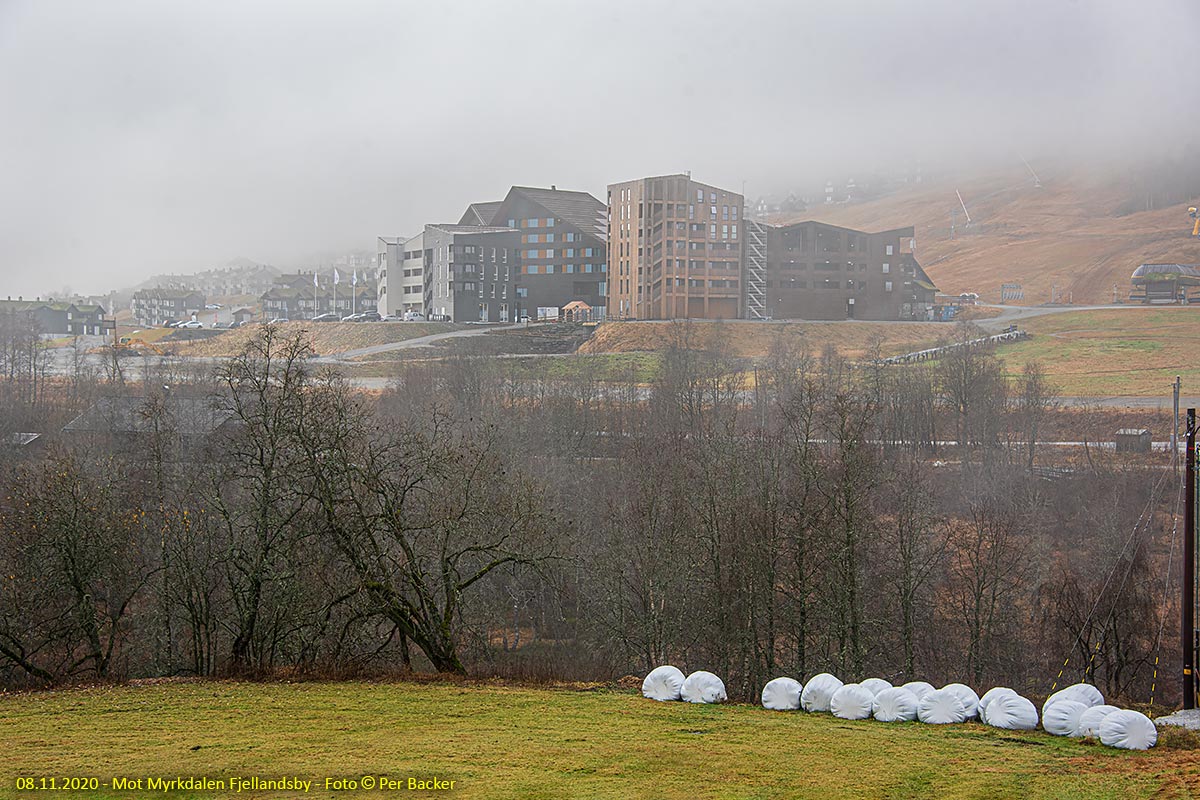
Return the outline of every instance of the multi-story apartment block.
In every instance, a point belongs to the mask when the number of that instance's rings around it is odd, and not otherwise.
[[[515,279],[519,265],[520,231],[504,227],[446,224],[426,225],[422,235],[423,251],[424,306],[430,319],[445,319],[456,322],[473,321],[504,322],[517,319],[516,306]]]
[[[742,247],[743,195],[695,181],[685,174],[638,179],[608,186],[608,317],[647,319],[693,318],[730,319],[743,316]]]
[[[380,313],[400,316],[409,312],[424,314],[424,232],[411,238],[395,237],[379,237],[377,250],[378,306]]]
[[[578,300],[591,307],[594,317],[603,317],[607,303],[607,216],[604,204],[586,192],[529,187],[514,186],[494,210],[491,225],[521,230],[520,261],[516,284],[518,314],[527,314],[533,318],[551,313],[557,318],[559,309]],[[491,203],[471,207],[491,207]]]
[[[134,293],[131,304],[132,316],[138,325],[160,325],[170,320],[185,320],[193,313],[204,310],[207,297],[201,292],[185,289],[152,288],[140,290]]]
[[[930,318],[936,289],[913,255],[913,227],[869,233],[812,221],[784,225],[771,225],[755,222],[746,223],[747,251],[745,277],[748,318],[923,320]]]

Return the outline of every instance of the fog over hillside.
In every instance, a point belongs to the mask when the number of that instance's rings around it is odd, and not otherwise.
[[[701,180],[744,190],[750,198],[849,174],[922,168],[971,174],[1029,161],[1111,173],[1137,183],[1129,164],[1195,161],[1198,111],[1194,36],[1200,28],[1200,7],[1192,0],[1111,1],[851,2],[814,5],[788,2],[522,2],[281,4],[277,3],[41,2],[0,2],[0,280],[6,293],[40,294],[67,284],[80,291],[100,291],[157,273],[210,267],[240,255],[289,267],[318,252],[371,248],[377,235],[410,235],[426,222],[456,220],[468,202],[499,199],[511,183],[583,189],[603,198],[607,182],[689,169]]]

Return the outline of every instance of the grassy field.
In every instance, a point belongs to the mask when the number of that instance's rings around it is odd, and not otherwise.
[[[769,712],[753,706],[697,706],[647,701],[631,692],[538,689],[483,686],[348,683],[258,684],[196,682],[52,692],[0,697],[0,725],[6,746],[0,751],[0,795],[32,796],[15,790],[17,776],[97,777],[102,783],[116,777],[297,777],[314,782],[309,796],[384,796],[398,792],[328,791],[324,780],[365,776],[455,780],[453,790],[415,794],[476,798],[1021,798],[1089,798],[1189,797],[1200,788],[1194,737],[1179,733],[1146,754],[1117,751],[1088,742],[1056,738],[1040,732],[1004,732],[973,724],[943,727],[839,721],[827,715]],[[142,797],[156,792],[102,789],[76,797]],[[299,796],[299,792],[258,793],[249,796]],[[171,797],[209,796],[213,794],[180,792]]]
[[[1200,309],[1175,307],[1131,310],[1097,310],[1055,314],[1032,318],[1021,325],[1033,335],[1028,341],[1000,347],[996,350],[1011,375],[1017,375],[1027,361],[1038,360],[1065,396],[1170,396],[1170,386],[1176,375],[1182,375],[1184,388],[1200,386],[1200,360],[1196,355],[1200,347]]]

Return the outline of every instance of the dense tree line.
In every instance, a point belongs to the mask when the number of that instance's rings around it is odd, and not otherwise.
[[[430,670],[553,679],[609,679],[669,662],[723,674],[734,697],[751,697],[770,678],[829,670],[842,676],[1008,684],[1034,694],[1047,691],[1067,657],[1066,679],[1088,676],[1110,693],[1148,700],[1155,656],[1178,660],[1166,563],[1171,557],[1179,478],[1161,465],[1098,451],[1058,473],[1039,470],[1039,432],[1054,404],[1054,390],[1035,364],[1009,379],[987,346],[959,347],[933,365],[872,366],[779,346],[751,369],[722,351],[696,348],[689,326],[679,325],[653,385],[515,372],[501,360],[464,358],[412,364],[382,396],[366,395],[313,364],[307,342],[267,329],[240,355],[207,374],[149,371],[135,387],[115,371],[83,378],[71,392],[81,407],[104,395],[137,393],[138,435],[64,439],[37,457],[8,464],[0,497],[0,677],[6,685],[153,675],[312,674]],[[201,399],[222,424],[198,441],[170,399],[185,394]],[[8,398],[13,409],[33,407],[28,395]]]

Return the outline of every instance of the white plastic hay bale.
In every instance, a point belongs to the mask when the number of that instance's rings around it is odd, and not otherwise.
[[[862,720],[871,718],[875,696],[871,691],[859,684],[845,684],[832,695],[830,702],[830,710],[835,717],[850,720]]]
[[[644,697],[658,701],[677,701],[681,699],[681,692],[685,679],[684,674],[676,667],[669,665],[663,665],[652,670],[645,678],[642,685],[642,692]]]
[[[1077,737],[1084,737],[1099,738],[1099,731],[1104,719],[1111,713],[1120,710],[1117,706],[1102,704],[1087,709],[1080,717],[1076,731],[1073,735]]]
[[[972,720],[978,717],[978,712],[980,699],[973,689],[966,685],[961,683],[952,683],[943,687],[941,691],[948,691],[956,695],[963,704],[965,713],[966,720]]]
[[[892,688],[892,684],[886,680],[872,677],[864,680],[859,683],[862,687],[866,689],[876,696],[885,689]]]
[[[726,690],[722,680],[713,673],[705,671],[697,671],[690,674],[683,683],[681,690],[681,699],[686,702],[711,704],[723,702],[727,699]]]
[[[784,711],[800,709],[800,699],[803,688],[799,681],[786,677],[781,677],[769,681],[763,688],[761,695],[761,700],[763,707],[769,710],[777,710]]]
[[[1157,741],[1157,730],[1153,722],[1142,713],[1130,710],[1117,710],[1106,715],[1100,727],[1100,740],[1103,744],[1111,747],[1134,750],[1146,750],[1155,745]]]
[[[917,719],[918,700],[912,692],[902,687],[892,687],[881,691],[875,698],[873,705],[873,715],[876,720],[883,722],[911,722]]]
[[[988,725],[987,714],[987,709],[990,703],[997,697],[1002,694],[1009,694],[1016,695],[1015,691],[1007,687],[994,687],[986,692],[980,699],[979,704],[979,715],[981,722]]]
[[[964,722],[966,718],[966,711],[962,702],[956,694],[946,690],[934,690],[925,694],[918,702],[918,719],[922,722],[928,724],[954,724]]]
[[[1038,711],[1031,701],[1011,691],[1007,693],[999,693],[993,696],[986,708],[986,723],[991,726],[1002,729],[1011,730],[1035,730],[1038,724]]]
[[[911,692],[920,700],[926,694],[936,689],[926,681],[913,681],[905,684],[901,687]]]
[[[810,679],[803,689],[801,696],[801,707],[808,712],[828,712],[830,708],[830,702],[834,693],[845,684],[839,679],[828,673],[821,673]]]
[[[1068,736],[1073,735],[1078,727],[1080,717],[1089,707],[1080,702],[1068,699],[1060,699],[1054,703],[1047,705],[1044,709],[1042,720],[1043,728],[1049,733],[1059,736]]]
[[[1083,683],[1079,683],[1067,687],[1052,694],[1044,703],[1042,709],[1042,717],[1046,715],[1047,709],[1053,704],[1061,700],[1072,700],[1083,704],[1088,707],[1104,704],[1104,698],[1101,692],[1094,686]]]

